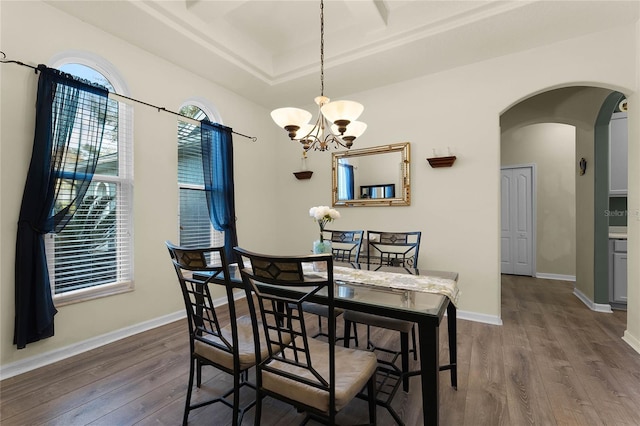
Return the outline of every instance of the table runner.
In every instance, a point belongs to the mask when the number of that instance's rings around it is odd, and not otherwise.
[[[457,307],[460,293],[455,280],[426,275],[416,275],[383,271],[374,271],[350,268],[348,267],[334,266],[333,271],[334,277],[334,281],[343,281],[349,283],[358,283],[396,289],[408,290],[440,294],[448,297],[453,304]],[[325,273],[314,271],[309,264],[309,272],[305,268],[305,272],[325,275]]]

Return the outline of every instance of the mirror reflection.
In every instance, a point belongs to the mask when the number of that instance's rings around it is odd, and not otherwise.
[[[410,205],[409,154],[409,142],[396,144],[332,153],[333,206],[385,206]]]

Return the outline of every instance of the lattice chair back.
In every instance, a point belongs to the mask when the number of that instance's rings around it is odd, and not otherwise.
[[[367,264],[374,264],[412,268],[418,268],[419,251],[421,239],[421,231],[401,232],[367,231]]]
[[[184,248],[167,244],[183,295],[189,325],[190,333],[194,340],[212,345],[232,355],[234,344],[221,334],[220,322],[211,295],[211,285],[221,285],[214,281],[215,278],[229,281],[227,265],[223,247],[215,248]],[[229,306],[231,317],[235,317],[235,303]],[[231,286],[227,286],[227,298],[233,298]],[[216,265],[209,263],[208,259],[214,258],[219,259]]]
[[[332,251],[334,260],[342,262],[353,262],[358,263],[360,258],[361,247],[364,235],[364,231],[360,230],[349,231],[331,230],[325,230],[326,233],[330,234],[330,239],[332,243]]]
[[[241,255],[248,260],[248,265],[244,265],[241,271],[244,281],[256,295],[259,306],[260,319],[264,327],[269,347],[279,349],[270,351],[269,357],[304,370],[308,370],[312,376],[316,377],[321,386],[328,387],[328,381],[318,376],[309,359],[309,342],[311,338],[307,336],[302,304],[324,289],[328,299],[333,300],[333,285],[329,285],[333,280],[332,255],[316,255],[292,257],[267,256],[240,250]],[[263,287],[258,287],[255,283],[264,283],[279,286],[286,286],[303,289],[301,293],[286,297],[274,294]],[[305,264],[308,273],[313,272],[313,262],[327,262],[327,276],[304,277]],[[332,302],[327,304],[330,312],[334,307]],[[330,334],[332,328],[335,339],[335,321],[333,327],[330,325]],[[264,363],[264,370],[269,371],[268,363]]]

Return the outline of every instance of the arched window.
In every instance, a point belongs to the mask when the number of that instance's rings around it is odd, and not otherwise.
[[[200,102],[190,100],[181,107],[180,114],[193,120],[179,118],[177,139],[178,151],[179,223],[179,235],[180,245],[187,247],[197,247],[220,246],[224,244],[224,232],[216,231],[210,221],[204,184],[200,127],[198,122],[204,119],[214,122],[218,121],[215,112]]]
[[[132,137],[132,111],[129,105],[110,98],[97,167],[89,188],[70,221],[62,231],[47,238],[47,258],[54,299],[57,305],[116,293],[129,290],[133,286],[132,193],[133,184]],[[108,87],[110,93],[127,94],[121,80],[105,61],[87,56],[61,55],[52,66],[79,78]],[[69,197],[73,197],[74,189],[68,187]],[[78,151],[78,155],[82,155],[82,145]],[[89,111],[92,105],[83,105]]]

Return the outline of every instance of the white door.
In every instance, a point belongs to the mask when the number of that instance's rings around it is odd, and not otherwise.
[[[532,167],[522,167],[520,168],[501,168],[501,272],[505,274],[523,275],[534,276],[533,261],[533,198]]]

